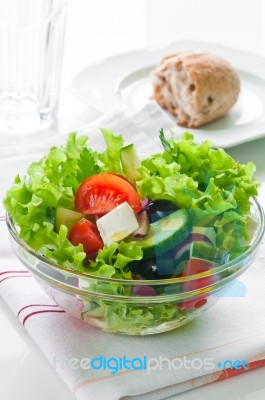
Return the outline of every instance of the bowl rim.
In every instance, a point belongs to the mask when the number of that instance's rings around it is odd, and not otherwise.
[[[213,276],[230,268],[234,267],[255,251],[259,245],[264,235],[265,229],[265,216],[264,211],[256,196],[252,196],[251,199],[257,208],[259,220],[259,228],[254,241],[249,248],[244,251],[244,252],[234,259],[220,266],[201,273],[190,275],[186,277],[178,277],[166,279],[146,280],[140,279],[138,280],[128,279],[108,278],[88,273],[60,265],[60,264],[44,256],[29,246],[24,240],[20,238],[16,229],[13,219],[9,213],[6,213],[6,223],[10,234],[17,243],[20,246],[27,252],[38,259],[39,261],[43,262],[47,265],[56,269],[62,272],[67,273],[79,278],[88,278],[90,279],[108,283],[117,283],[121,285],[128,285],[141,286],[145,285],[152,286],[162,285],[179,284],[195,280],[202,279],[209,276]]]

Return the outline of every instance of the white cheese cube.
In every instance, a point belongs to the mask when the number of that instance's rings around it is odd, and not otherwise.
[[[124,202],[108,213],[102,217],[97,220],[96,223],[102,239],[105,244],[109,244],[113,242],[118,242],[122,240],[134,232],[139,226],[138,222],[132,209],[127,202]]]

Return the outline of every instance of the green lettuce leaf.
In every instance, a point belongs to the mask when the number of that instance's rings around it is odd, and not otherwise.
[[[200,195],[198,188],[198,183],[192,178],[180,172],[181,166],[174,161],[168,163],[163,154],[159,154],[150,157],[147,159],[142,161],[142,166],[137,168],[141,177],[136,183],[138,191],[142,198],[148,197],[153,200],[161,199],[166,200],[170,200],[176,203],[179,208],[188,208],[192,206],[193,199],[197,199]]]
[[[141,260],[143,253],[141,247],[137,243],[133,241],[128,243],[122,241],[118,243],[112,243],[100,250],[97,256],[95,261],[91,261],[90,266],[89,264],[88,272],[93,273],[93,275],[96,275],[121,279],[132,279],[131,271],[125,267],[131,262],[135,260]]]
[[[250,197],[257,194],[258,182],[254,176],[255,170],[254,164],[250,162],[246,165],[238,163],[222,149],[213,149],[211,141],[206,141],[200,144],[195,143],[191,134],[185,132],[179,141],[172,137],[166,138],[162,129],[160,135],[161,142],[164,148],[164,152],[147,158],[143,161],[139,171],[141,177],[137,182],[137,188],[142,197],[148,197],[152,200],[161,199],[171,200],[180,208],[188,209],[193,225],[204,226],[215,226],[217,234],[219,247],[230,251],[232,259],[244,251],[247,245],[247,237],[248,217],[250,213]]]
[[[77,137],[75,133],[69,135],[65,148],[52,147],[46,156],[37,162],[33,162],[28,168],[26,176],[23,177],[17,176],[12,187],[8,191],[5,197],[4,202],[6,210],[10,213],[13,218],[15,223],[20,227],[20,236],[34,249],[38,250],[44,245],[50,245],[51,235],[51,227],[46,224],[46,213],[47,207],[62,207],[70,209],[74,209],[74,194],[77,187],[86,177],[98,172],[99,168],[96,161],[86,145],[87,137]],[[53,241],[57,239],[54,233]],[[84,168],[86,163],[90,164]]]
[[[123,174],[123,171],[121,166],[120,157],[120,153],[124,143],[123,139],[121,135],[115,136],[110,130],[106,129],[101,129],[107,147],[105,151],[101,153],[97,153],[97,157],[100,167],[101,171],[111,172],[115,172]]]
[[[177,309],[176,304],[172,304],[148,306],[133,306],[120,303],[115,303],[109,304],[101,300],[100,304],[104,311],[104,315],[107,328],[105,329],[112,331],[112,330],[130,332],[130,334],[137,334],[144,328],[153,327],[157,324],[173,320],[184,320],[186,316]]]
[[[74,210],[74,195],[80,183],[90,176],[106,170],[121,172],[120,161],[120,150],[123,144],[122,136],[114,136],[109,130],[102,130],[106,143],[106,149],[102,152],[95,152],[87,147],[87,137],[83,136],[79,137],[75,133],[69,134],[65,147],[52,147],[47,154],[41,160],[30,165],[24,177],[17,176],[5,197],[4,202],[5,207],[20,230],[20,236],[27,244],[47,257],[62,265],[83,271],[88,270],[92,273],[106,277],[130,278],[131,274],[126,267],[131,260],[138,260],[142,258],[142,249],[134,243],[124,243],[114,244],[100,251],[96,260],[92,262],[90,267],[83,265],[85,255],[82,245],[74,246],[70,243],[67,237],[68,233],[66,226],[61,226],[59,233],[54,231],[54,227],[46,218],[48,207],[62,207]]]

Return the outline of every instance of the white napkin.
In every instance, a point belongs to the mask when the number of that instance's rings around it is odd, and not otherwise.
[[[1,240],[0,245],[0,292],[2,297],[18,317],[40,349],[51,363],[54,369],[62,378],[78,399],[83,400],[90,398],[97,400],[107,399],[112,400],[124,399],[158,400],[247,370],[243,368],[223,371],[223,363],[227,360],[246,360],[248,370],[265,364],[265,293],[264,289],[265,273],[264,265],[265,259],[265,246],[263,242],[258,258],[248,270],[240,278],[241,283],[245,285],[246,291],[244,297],[221,297],[219,301],[212,309],[208,310],[196,320],[181,328],[167,333],[142,337],[133,337],[103,333],[64,313],[47,295],[38,285],[17,259],[10,248],[7,232],[4,222],[0,222]],[[133,118],[116,111],[79,130],[88,134],[91,138],[91,145],[101,146],[98,127],[109,128],[125,137],[126,142],[134,141],[141,152],[157,151],[159,147],[156,129],[163,127],[163,114],[153,113],[148,125],[148,109],[144,108]],[[152,370],[128,370],[122,369],[113,374],[110,369],[82,369],[80,364],[81,360],[87,365],[85,360],[101,357],[107,360],[111,357],[120,358],[124,356],[130,360],[136,357],[142,360],[146,357],[147,365],[151,364]],[[27,167],[29,161],[40,158],[40,152],[50,146],[47,142],[42,148],[40,144],[30,154],[0,159],[0,170],[5,172],[5,177],[1,184],[1,198],[12,181],[12,177]],[[261,192],[265,201],[264,186]],[[207,359],[211,364],[211,368],[207,367]],[[157,117],[159,125],[153,124]],[[166,359],[161,363],[161,357]]]
[[[93,147],[98,147],[103,145],[103,140],[99,132],[99,128],[108,128],[118,135],[120,132],[129,143],[132,137],[134,141],[143,153],[150,152],[157,150],[156,145],[160,148],[160,142],[158,136],[160,128],[170,129],[172,126],[172,121],[164,111],[154,102],[150,102],[139,111],[132,115],[126,114],[118,109],[113,109],[108,113],[91,122],[75,127],[75,131],[88,135],[93,139]],[[36,135],[34,140],[16,145],[14,143],[2,145],[0,141],[0,160],[4,158],[15,158],[13,156],[34,154],[45,151],[52,146],[64,143],[68,133],[58,133],[55,129],[51,128],[51,135],[40,140]],[[152,139],[143,141],[143,137]]]

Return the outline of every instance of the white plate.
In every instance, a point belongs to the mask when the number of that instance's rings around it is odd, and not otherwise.
[[[87,67],[76,76],[72,83],[71,89],[73,94],[90,106],[104,113],[114,106],[118,106],[128,111],[136,111],[146,104],[152,91],[150,81],[150,72],[164,55],[179,51],[208,51],[225,58],[236,68],[241,80],[241,92],[238,102],[226,116],[199,129],[189,129],[189,131],[194,132],[199,140],[210,139],[219,147],[230,147],[265,136],[265,58],[256,55],[233,49],[209,43],[183,40],[161,48],[144,49],[116,55],[102,60]],[[172,117],[172,127],[175,127],[176,118]],[[185,130],[181,127],[178,131]]]

